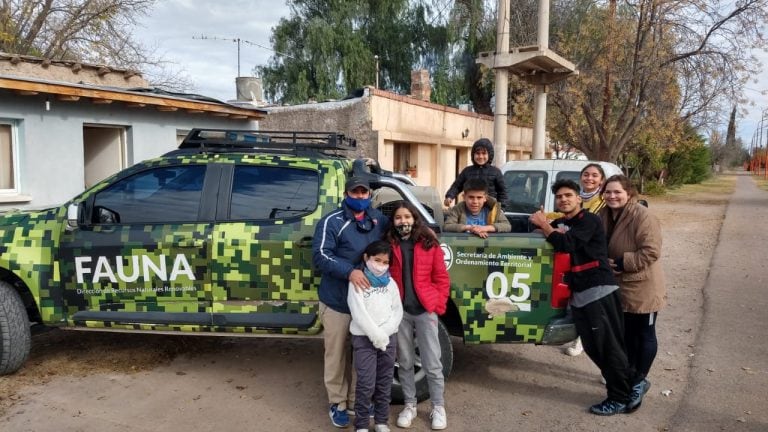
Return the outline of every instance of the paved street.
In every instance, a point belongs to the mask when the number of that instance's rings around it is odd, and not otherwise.
[[[768,431],[768,403],[765,398],[768,387],[768,345],[766,335],[768,328],[768,192],[758,189],[747,174],[738,176],[736,190],[730,200],[712,261],[711,272],[704,288],[704,311],[700,329],[696,342],[689,383],[678,413],[672,418],[671,431],[714,431],[727,430],[750,431]]]

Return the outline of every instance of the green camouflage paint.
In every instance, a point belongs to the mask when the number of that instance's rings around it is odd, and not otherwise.
[[[564,315],[562,310],[551,308],[550,301],[553,250],[541,235],[502,234],[491,235],[485,239],[463,233],[443,233],[440,238],[451,280],[451,298],[458,310],[463,324],[465,343],[517,342],[541,342],[545,327],[552,318]],[[509,299],[519,310],[491,316],[485,305],[492,299]]]
[[[320,275],[312,268],[311,243],[315,225],[323,215],[339,207],[345,181],[351,170],[351,161],[333,157],[230,153],[226,152],[163,157],[139,163],[104,180],[61,207],[39,212],[14,212],[0,216],[0,279],[19,280],[34,300],[45,325],[74,326],[102,329],[203,333],[312,335],[321,332],[316,289]],[[159,166],[230,164],[281,167],[310,170],[318,174],[318,206],[302,217],[269,221],[218,221],[166,224],[92,224],[69,231],[66,222],[68,204],[86,202],[105,187],[141,171]],[[550,306],[552,250],[541,235],[493,235],[486,240],[464,234],[444,233],[441,238],[451,278],[451,300],[458,311],[466,342],[473,343],[508,342],[540,342],[547,323],[564,312]],[[83,312],[165,313],[172,317],[188,314],[212,317],[208,324],[176,322],[162,324],[76,317]],[[224,324],[217,317],[278,315],[316,317],[309,325],[258,326]],[[491,315],[488,301],[503,300],[517,309]]]

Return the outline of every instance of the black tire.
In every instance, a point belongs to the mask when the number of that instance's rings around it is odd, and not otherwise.
[[[28,358],[31,345],[31,333],[28,318],[22,301],[17,291],[7,282],[0,281],[0,376],[16,372]]]
[[[450,375],[453,365],[453,352],[451,339],[447,329],[442,321],[438,321],[438,337],[440,345],[441,355],[441,360],[443,368],[443,374],[446,378]],[[421,368],[421,362],[418,347],[418,341],[416,340],[415,376],[416,388],[416,396],[418,401],[422,401],[429,398],[429,392],[427,378],[425,373]],[[393,404],[404,404],[404,396],[398,375],[399,364],[396,361],[394,376],[391,393]]]

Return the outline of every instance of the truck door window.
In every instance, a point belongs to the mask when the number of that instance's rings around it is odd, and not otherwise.
[[[319,177],[317,171],[283,167],[247,166],[243,165],[235,167],[231,199],[229,220],[268,220],[281,219],[301,216],[313,212],[318,205],[319,187]]]
[[[95,195],[93,215],[91,219],[93,223],[120,223],[124,224],[135,223],[158,223],[193,222],[197,219],[206,167],[202,165],[185,165],[183,166],[161,167],[147,170],[121,180],[99,192]]]

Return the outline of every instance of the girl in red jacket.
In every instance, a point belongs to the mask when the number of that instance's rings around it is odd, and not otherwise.
[[[409,428],[417,414],[416,390],[414,377],[415,351],[414,335],[418,342],[422,368],[426,373],[432,407],[430,416],[432,430],[438,430],[447,428],[447,420],[444,404],[444,381],[438,336],[438,315],[445,313],[449,294],[449,278],[441,248],[434,232],[422,222],[415,208],[407,202],[401,202],[395,209],[387,236],[393,247],[393,257],[390,267],[390,273],[399,288],[404,310],[397,337],[399,370],[398,374],[404,394],[405,407],[398,417],[397,425],[402,428]]]

